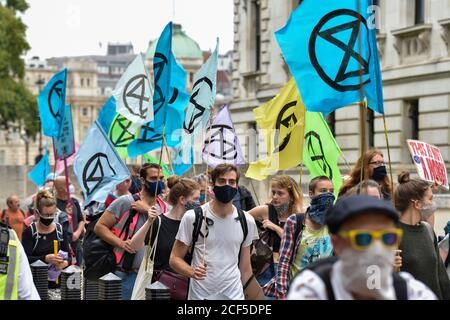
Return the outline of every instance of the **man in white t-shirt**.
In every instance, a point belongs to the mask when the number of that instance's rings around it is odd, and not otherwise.
[[[397,212],[390,203],[370,196],[359,195],[340,199],[336,202],[335,206],[328,210],[326,216],[326,223],[331,234],[331,238],[337,258],[329,258],[325,260],[319,261],[300,272],[291,284],[287,298],[291,300],[437,300],[434,294],[425,284],[415,279],[411,274],[404,272],[394,273],[394,257],[402,236],[401,230],[397,228],[399,217]]]
[[[245,239],[242,225],[239,219],[238,211],[232,203],[233,199],[236,194],[239,180],[239,174],[235,165],[223,164],[216,167],[211,173],[211,177],[215,198],[202,206],[204,220],[203,220],[198,238],[194,246],[191,266],[184,260],[193,242],[193,233],[195,218],[194,210],[187,211],[182,219],[170,259],[170,266],[177,272],[191,278],[188,297],[189,300],[203,300],[212,295],[221,294],[232,300],[244,300],[243,284],[252,276],[252,271],[250,259],[250,246],[254,240],[258,238],[257,228],[254,219],[249,214],[245,213],[245,218],[248,231]]]

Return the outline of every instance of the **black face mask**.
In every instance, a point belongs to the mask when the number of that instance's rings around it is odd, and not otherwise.
[[[382,166],[375,168],[373,172],[373,180],[378,181],[382,181],[387,175],[386,166]]]
[[[224,204],[226,204],[232,201],[238,191],[238,189],[230,186],[229,185],[225,185],[223,186],[214,186],[213,190],[216,200]]]
[[[43,224],[43,225],[48,227],[49,226],[53,223],[54,219],[54,217],[50,218],[45,218],[40,215],[39,216],[39,222]]]

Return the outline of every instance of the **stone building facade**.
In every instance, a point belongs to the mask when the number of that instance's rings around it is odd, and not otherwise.
[[[385,109],[394,175],[404,169],[415,172],[406,144],[406,139],[419,139],[440,147],[444,158],[450,161],[450,132],[449,128],[450,90],[450,2],[446,0],[378,0],[379,16],[378,46],[382,71]],[[299,0],[234,0],[234,10],[233,97],[231,108],[235,125],[240,133],[241,142],[248,161],[254,161],[258,155],[265,151],[263,140],[255,133],[256,125],[252,110],[273,98],[291,77],[274,36],[274,32],[284,26],[292,12],[299,4]],[[360,113],[357,106],[351,106],[337,110],[327,119],[339,145],[350,165],[354,164],[360,154]],[[366,133],[368,146],[374,146],[387,151],[382,117],[369,111],[367,115]],[[268,181],[257,186],[260,197],[267,198]],[[298,168],[288,171],[298,182],[300,177]],[[344,174],[348,171],[342,158],[339,163]],[[440,206],[450,207],[450,203],[445,200]],[[305,176],[301,179],[305,181],[309,178]]]

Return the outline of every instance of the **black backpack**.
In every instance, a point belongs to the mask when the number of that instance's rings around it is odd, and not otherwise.
[[[312,271],[319,276],[324,283],[326,288],[328,300],[336,300],[332,287],[330,274],[334,263],[339,259],[336,257],[330,257],[312,263],[302,270],[297,276],[301,274],[304,270],[308,270]],[[407,289],[407,284],[405,279],[401,277],[398,273],[394,272],[392,273],[393,279],[393,284],[397,300],[408,300]]]
[[[38,244],[39,240],[41,237],[37,229],[37,227],[36,222],[32,222],[30,226],[32,235],[33,243],[32,253],[34,252]],[[62,245],[64,241],[64,238],[63,229],[60,223],[55,222],[58,244],[59,248],[62,248]]]

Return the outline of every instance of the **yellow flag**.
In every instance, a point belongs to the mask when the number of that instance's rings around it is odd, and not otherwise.
[[[263,180],[269,175],[275,174],[279,170],[284,170],[299,166],[302,159],[305,124],[305,108],[298,90],[294,79],[291,79],[280,92],[279,94],[266,104],[253,110],[256,118],[257,123],[264,134],[267,148],[267,158],[251,163],[246,173],[246,177],[258,180]]]

